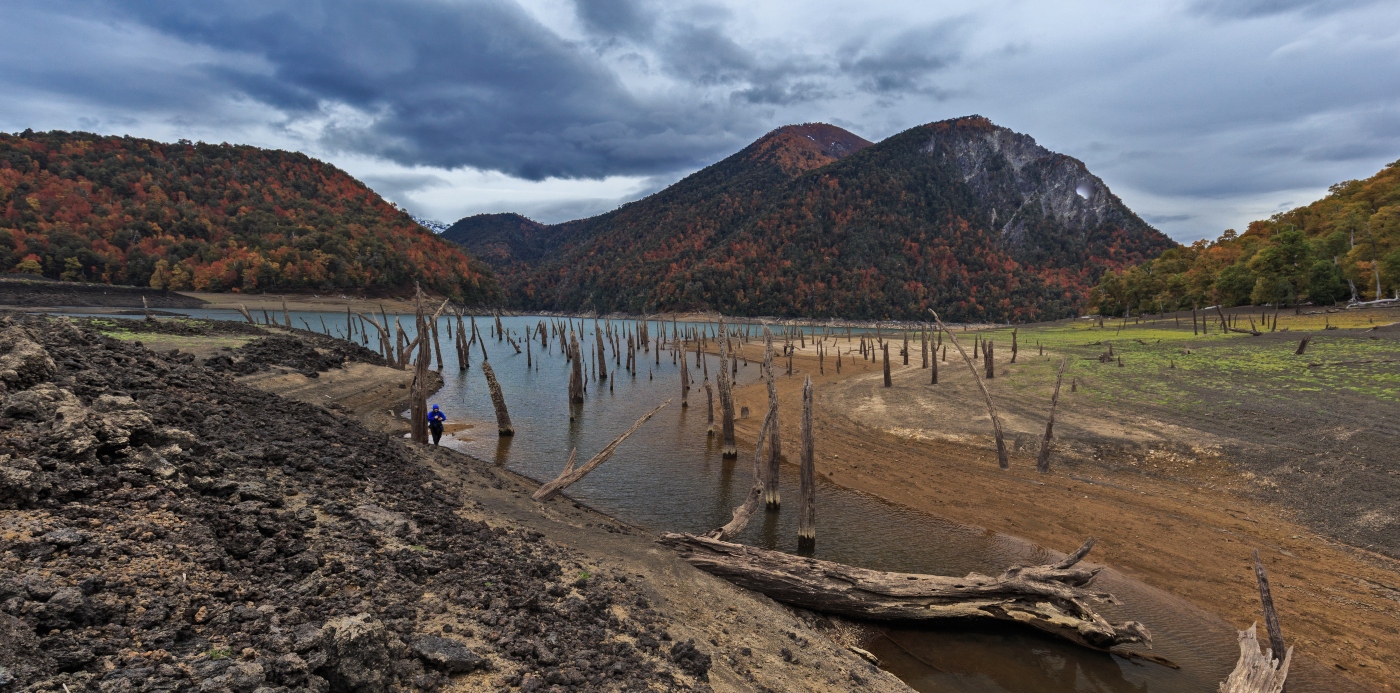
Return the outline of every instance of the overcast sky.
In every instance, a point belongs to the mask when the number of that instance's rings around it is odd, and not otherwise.
[[[598,213],[677,180],[783,124],[824,120],[876,141],[921,123],[978,113],[1081,160],[1146,220],[1184,243],[1317,199],[1335,181],[1368,176],[1400,156],[1400,2],[1283,0],[881,2],[625,0],[197,0],[8,0],[0,33],[0,131],[68,129],[296,149],[340,165],[415,214],[445,221],[480,212],[518,211],[548,223]]]

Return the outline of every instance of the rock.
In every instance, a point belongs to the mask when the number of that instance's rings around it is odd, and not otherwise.
[[[422,636],[413,641],[413,652],[428,665],[450,674],[464,673],[487,667],[488,661],[477,655],[458,641],[438,636]]]
[[[37,601],[46,601],[52,597],[58,591],[57,587],[39,575],[31,574],[26,576],[22,579],[21,583],[29,599]]]
[[[351,511],[351,515],[365,521],[375,529],[397,537],[410,536],[418,533],[417,525],[401,513],[388,510],[373,504],[359,505]]]
[[[270,667],[271,679],[280,685],[292,687],[300,686],[310,674],[310,669],[306,661],[295,653],[289,653],[280,656],[273,660]]]
[[[520,684],[520,691],[523,693],[534,693],[540,690],[544,685],[544,681],[533,674],[525,674],[522,678]]]
[[[250,693],[262,686],[265,681],[265,672],[263,666],[255,662],[244,662],[232,666],[227,669],[225,674],[227,687],[237,693]]]
[[[39,539],[46,543],[65,548],[79,545],[85,541],[84,536],[76,530],[69,528],[61,528],[48,532]]]
[[[382,693],[388,690],[391,683],[391,668],[394,658],[390,650],[402,648],[402,644],[376,619],[363,614],[350,617],[342,617],[327,622],[321,632],[328,661],[321,671],[337,693]]]
[[[0,687],[4,687],[14,682],[14,677],[8,668],[0,665]]]
[[[671,650],[671,659],[685,672],[700,681],[708,681],[708,671],[712,664],[710,655],[701,652],[695,647],[694,640],[675,643]]]
[[[0,381],[9,391],[23,390],[51,378],[56,368],[55,363],[44,348],[35,342],[20,327],[8,327],[0,335]]]
[[[41,629],[65,629],[73,626],[86,624],[92,620],[93,612],[86,598],[78,588],[66,587],[56,591],[48,601],[34,610],[31,614]]]
[[[54,672],[54,663],[47,653],[43,651],[33,627],[23,621],[0,611],[0,665],[14,681],[32,681]]]

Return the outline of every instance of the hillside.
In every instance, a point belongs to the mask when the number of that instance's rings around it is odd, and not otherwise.
[[[1326,304],[1351,299],[1366,301],[1393,295],[1400,287],[1400,161],[1395,161],[1369,179],[1345,181],[1332,186],[1324,199],[1250,224],[1243,234],[1227,229],[1216,241],[1200,240],[1193,245],[1169,250],[1157,259],[1121,271],[1106,273],[1095,290],[1095,301],[1101,313],[1119,315],[1129,308],[1135,312],[1214,305],[1295,305],[1300,302]]]
[[[511,302],[520,308],[615,311],[713,309],[738,315],[919,319],[930,306],[955,320],[1030,320],[1068,316],[1083,307],[1089,288],[1108,269],[1136,264],[1175,245],[1132,213],[1078,160],[1048,151],[1027,137],[975,116],[919,126],[874,145],[831,125],[790,126],[778,129],[734,155],[654,195],[598,217],[551,226],[472,218],[459,222],[447,233],[497,267]]]
[[[343,171],[301,154],[243,146],[181,143],[167,144],[142,139],[62,132],[26,133],[0,135],[0,269],[67,280],[207,291],[308,291],[359,290],[377,294],[409,290],[416,280],[429,289],[469,302],[494,300],[499,294],[492,272],[451,243],[445,242]]]

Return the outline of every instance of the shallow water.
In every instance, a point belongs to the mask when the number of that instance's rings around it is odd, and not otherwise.
[[[741,447],[738,461],[722,460],[717,437],[708,438],[704,387],[692,387],[689,409],[680,408],[679,369],[669,353],[639,352],[637,376],[621,372],[609,351],[609,382],[589,381],[585,404],[571,407],[567,401],[568,366],[553,335],[543,354],[537,337],[532,343],[530,365],[505,342],[486,337],[486,349],[507,401],[517,435],[499,440],[476,344],[466,373],[458,372],[445,317],[439,327],[446,362],[444,388],[429,401],[441,405],[451,421],[475,424],[443,443],[541,481],[555,477],[575,447],[581,464],[664,399],[674,400],[617,449],[614,457],[568,491],[569,495],[599,510],[652,531],[703,532],[724,524],[753,482],[753,450]],[[1094,585],[1118,596],[1122,606],[1102,605],[1109,620],[1141,620],[1154,633],[1154,653],[1181,665],[1179,670],[1087,650],[1026,628],[990,626],[886,627],[864,644],[890,671],[921,692],[1139,692],[1214,691],[1232,667],[1238,653],[1233,627],[1179,599],[1105,569]],[[994,575],[1011,564],[1045,563],[1063,555],[1018,539],[963,525],[818,480],[816,557],[875,569],[955,575],[977,572]],[[797,468],[785,464],[779,481],[786,503],[781,512],[757,515],[736,541],[783,551],[796,551]],[[1289,691],[1347,690],[1314,663],[1295,660]],[[345,314],[292,312],[294,324],[327,322],[333,332],[345,328]],[[750,362],[737,368],[740,384],[756,380],[762,348],[753,341],[743,348]],[[517,339],[540,318],[502,318]],[[180,311],[200,318],[243,319],[230,311]],[[593,345],[593,321],[572,320],[587,331],[584,345]],[[487,335],[490,319],[478,319],[478,330]],[[703,357],[710,371],[717,367],[717,358]],[[635,325],[630,321],[613,321],[614,329]],[[796,442],[783,441],[791,455]],[[696,356],[688,354],[693,375]]]

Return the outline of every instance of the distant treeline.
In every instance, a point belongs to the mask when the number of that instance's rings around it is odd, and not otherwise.
[[[1217,305],[1295,305],[1301,302],[1328,304],[1353,298],[1363,301],[1392,296],[1400,286],[1400,160],[1366,180],[1351,180],[1333,185],[1326,197],[1312,204],[1251,223],[1243,234],[1228,229],[1216,241],[1200,240],[1188,247],[1171,248],[1152,260],[1125,270],[1105,272],[1091,297],[1101,314],[1120,315],[1126,311],[1151,312]]]
[[[454,244],[442,240],[343,171],[301,154],[246,146],[159,142],[79,133],[27,131],[19,135],[0,134],[0,271],[36,274],[56,279],[206,291],[363,290],[378,293],[407,290],[417,280],[423,287],[471,303],[500,298],[493,274]]]

